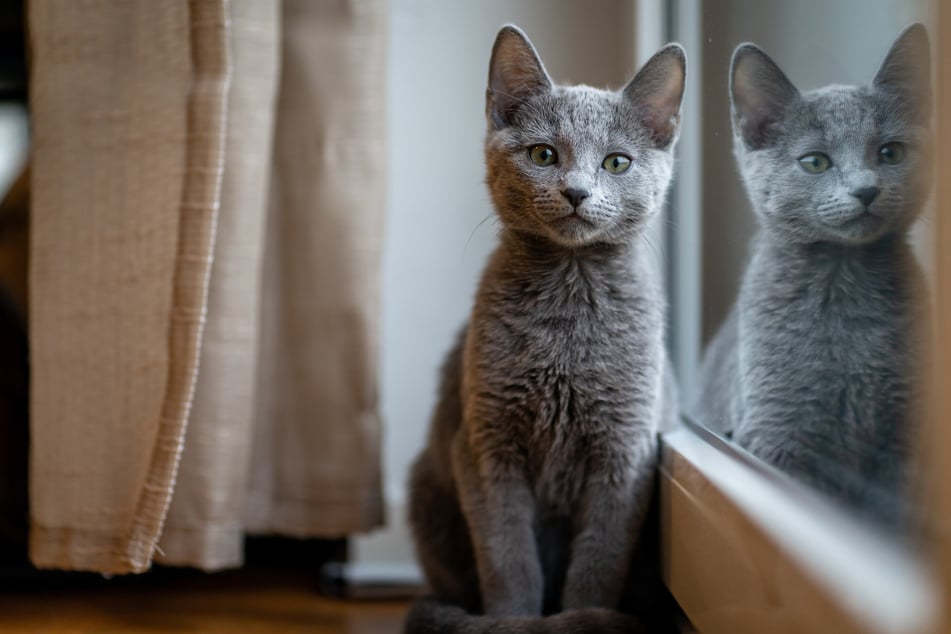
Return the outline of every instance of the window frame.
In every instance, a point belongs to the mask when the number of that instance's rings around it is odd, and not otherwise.
[[[664,575],[669,588],[695,627],[706,634],[756,632],[950,632],[951,623],[951,464],[944,450],[951,448],[951,392],[946,386],[951,375],[951,328],[936,327],[927,412],[920,450],[926,476],[920,495],[921,505],[928,510],[922,547],[913,551],[879,533],[806,486],[773,469],[704,428],[687,421],[683,428],[662,436],[660,468]],[[935,175],[951,174],[951,7],[934,1],[931,34],[935,46],[936,102]],[[698,353],[689,345],[698,341],[697,321],[683,316],[698,313],[696,289],[678,289],[678,280],[698,278],[700,259],[681,259],[699,248],[698,238],[667,237],[680,269],[668,268],[675,312],[672,327],[674,357],[680,362]],[[653,0],[664,5],[666,33],[692,50],[702,49],[699,3],[676,0]],[[935,323],[951,326],[951,249],[933,248]],[[936,181],[934,231],[935,244],[951,245],[951,179],[937,177]],[[700,214],[695,182],[680,180],[674,187],[673,225],[694,226],[684,214]],[[699,120],[699,106],[685,101],[684,121]],[[679,159],[693,165],[689,173],[701,174],[698,153]],[[701,95],[699,76],[688,85],[688,94]],[[687,365],[687,381],[691,383],[695,365]]]

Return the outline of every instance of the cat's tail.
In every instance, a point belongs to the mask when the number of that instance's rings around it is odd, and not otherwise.
[[[567,611],[545,617],[496,617],[470,614],[461,608],[431,599],[423,599],[415,602],[410,609],[405,622],[404,634],[624,634],[639,634],[646,632],[639,621],[632,616],[608,609],[594,608]]]

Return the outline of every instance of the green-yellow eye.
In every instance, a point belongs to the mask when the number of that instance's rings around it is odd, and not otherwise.
[[[549,166],[555,164],[557,161],[557,153],[555,149],[549,145],[539,144],[529,148],[529,156],[534,163],[540,166]]]
[[[616,174],[620,174],[627,171],[631,165],[631,159],[624,155],[615,153],[607,156],[604,160],[602,164],[605,169],[611,173]]]
[[[881,146],[878,152],[880,162],[891,165],[901,163],[905,156],[905,145],[900,142],[890,142]]]
[[[819,152],[807,154],[799,158],[798,161],[805,171],[814,174],[822,173],[831,167],[832,163],[828,156]]]

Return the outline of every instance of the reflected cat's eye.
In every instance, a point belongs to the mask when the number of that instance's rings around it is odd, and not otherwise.
[[[903,143],[897,142],[890,142],[881,146],[878,152],[879,160],[882,163],[892,165],[900,163],[904,159],[905,153],[905,147]]]
[[[529,148],[529,156],[534,163],[540,166],[549,166],[555,164],[557,161],[557,153],[555,149],[549,145],[539,144]]]
[[[828,170],[832,163],[828,156],[822,153],[817,152],[807,154],[799,158],[798,160],[803,169],[808,172],[814,174],[818,174]]]
[[[601,165],[609,172],[615,174],[620,174],[627,171],[630,167],[632,162],[630,158],[621,154],[610,154],[605,159]]]

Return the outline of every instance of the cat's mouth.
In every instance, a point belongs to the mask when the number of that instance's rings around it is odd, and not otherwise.
[[[861,211],[839,218],[826,220],[823,224],[844,240],[864,242],[879,235],[886,223],[883,217],[866,208]]]
[[[587,215],[584,210],[572,209],[547,221],[550,230],[563,242],[573,245],[582,244],[592,239],[599,234],[602,227],[601,223]]]
[[[554,219],[551,223],[557,227],[564,228],[570,228],[575,230],[582,229],[586,229],[589,231],[597,229],[600,225],[596,221],[588,216],[582,211],[574,209]]]
[[[591,224],[594,224],[591,218],[588,217],[584,212],[577,209],[572,209],[564,214],[557,219],[560,220],[570,220],[579,221]]]
[[[829,226],[840,229],[873,228],[878,226],[883,222],[883,218],[867,208],[863,210],[845,217],[826,222]]]

